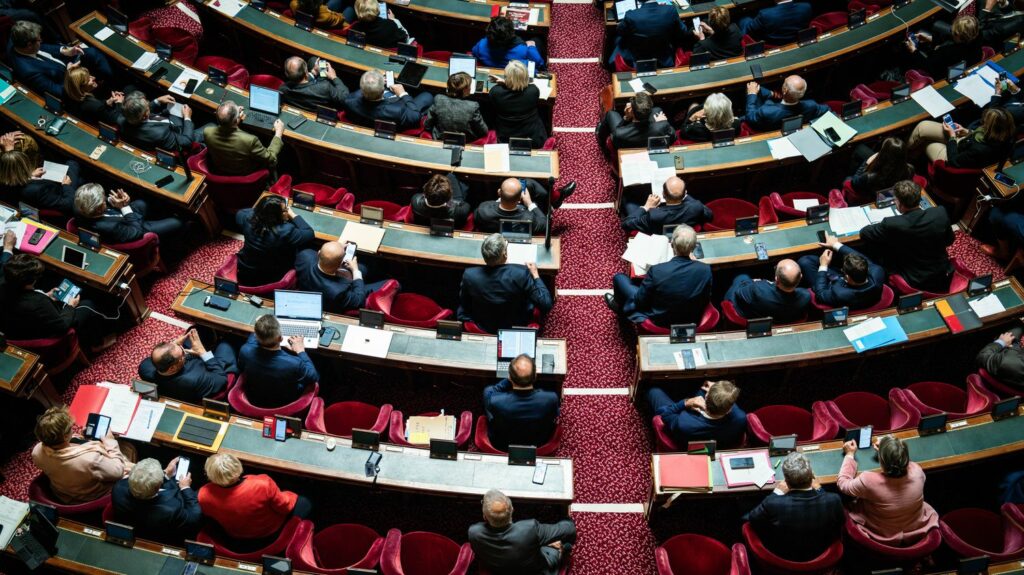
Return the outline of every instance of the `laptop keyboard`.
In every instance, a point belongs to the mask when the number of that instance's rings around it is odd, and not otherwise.
[[[300,336],[307,339],[319,337],[319,329],[315,326],[286,325],[282,324],[280,328],[281,332],[284,337],[296,336]]]
[[[500,361],[500,359],[497,363],[496,371],[503,372],[508,372],[511,362],[512,361]]]
[[[264,112],[253,110],[246,111],[246,118],[260,124],[272,124],[277,118],[270,114]]]

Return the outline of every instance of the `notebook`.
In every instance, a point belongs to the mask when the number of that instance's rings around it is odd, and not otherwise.
[[[658,481],[663,491],[708,492],[712,490],[711,475],[711,460],[708,455],[692,454],[664,454],[658,456],[658,464],[656,470]]]
[[[83,385],[79,387],[69,409],[71,415],[78,427],[84,427],[90,413],[95,413],[111,417],[110,431],[116,434],[123,434],[128,430],[140,403],[140,396],[131,390],[131,386],[106,382],[102,382],[96,385]]]
[[[982,321],[969,304],[963,294],[958,293],[936,301],[935,308],[939,313],[950,330],[954,334],[978,328],[982,326]]]

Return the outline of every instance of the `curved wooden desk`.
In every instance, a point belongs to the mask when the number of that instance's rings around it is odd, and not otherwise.
[[[12,396],[20,398],[30,398],[40,402],[45,408],[62,405],[61,395],[55,388],[37,354],[9,345],[0,354],[0,392]]]

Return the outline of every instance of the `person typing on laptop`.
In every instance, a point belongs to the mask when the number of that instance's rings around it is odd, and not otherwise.
[[[279,407],[293,402],[301,396],[307,386],[315,384],[319,378],[318,371],[307,354],[302,336],[290,336],[287,341],[287,348],[282,348],[281,324],[273,315],[266,314],[255,322],[254,331],[239,351],[238,363],[244,383],[244,392],[250,403],[258,407],[267,408]]]
[[[535,389],[536,367],[534,360],[524,353],[514,358],[509,367],[508,377],[496,384],[485,388],[483,394],[484,407],[488,422],[488,436],[493,446],[506,452],[509,445],[525,445],[540,446],[549,441],[555,430],[560,407],[558,394],[549,390]]]
[[[260,140],[254,135],[242,130],[239,126],[246,118],[246,111],[230,99],[219,105],[216,112],[216,125],[207,126],[203,131],[204,139],[208,152],[207,158],[210,171],[218,175],[233,176],[247,175],[264,168],[274,169],[283,146],[284,123],[279,119],[273,121],[273,137],[268,147],[264,147]]]
[[[349,90],[336,73],[330,63],[325,61],[324,76],[320,75],[320,58],[312,57],[308,62],[297,56],[288,58],[284,65],[285,82],[280,89],[281,98],[284,103],[306,110],[315,111],[318,105],[338,110],[344,109],[345,99],[349,94]]]
[[[507,240],[499,234],[491,234],[483,241],[481,250],[486,266],[469,268],[463,274],[460,292],[460,304],[457,314],[460,321],[474,323],[488,333],[518,325],[523,326],[531,323],[534,307],[546,314],[553,306],[553,299],[545,283],[541,280],[535,264],[520,265],[507,263]]]

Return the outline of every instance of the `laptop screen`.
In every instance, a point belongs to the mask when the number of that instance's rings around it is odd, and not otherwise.
[[[475,78],[476,74],[476,60],[472,57],[461,57],[453,55],[449,60],[449,76],[462,72],[468,74],[471,78]]]
[[[282,319],[315,320],[320,322],[322,315],[322,294],[318,292],[307,292],[283,290],[275,290],[275,317]]]
[[[502,219],[500,222],[500,234],[504,237],[509,238],[530,237],[532,233],[532,223],[528,220],[518,220]]]
[[[279,91],[252,84],[254,85],[250,85],[249,104],[251,109],[276,115],[280,113],[280,96]]]
[[[536,352],[536,330],[530,329],[502,329],[498,331],[498,345],[497,350],[499,360],[510,360],[524,353],[532,358],[535,358]]]

